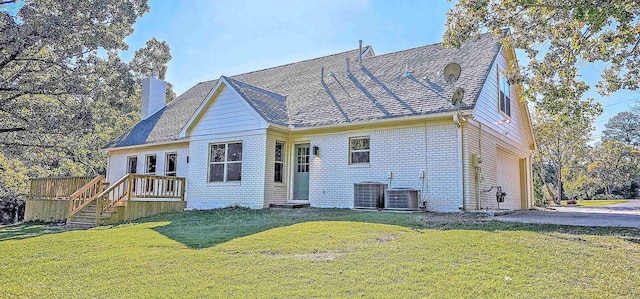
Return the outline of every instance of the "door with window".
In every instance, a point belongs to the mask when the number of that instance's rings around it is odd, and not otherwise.
[[[177,175],[177,153],[173,152],[175,153],[166,153],[165,156],[165,176],[169,176],[174,177]],[[167,181],[165,189],[165,191],[170,192],[176,191],[175,190],[175,181],[171,180],[173,181]]]
[[[129,156],[131,157],[127,157],[127,173],[130,174],[136,174],[137,172],[137,156]],[[131,189],[132,187],[131,191],[135,193],[136,189],[136,185],[137,184],[133,183]]]
[[[155,175],[156,173],[156,157],[155,153],[150,155],[146,155],[145,158],[145,174],[148,175]],[[145,179],[144,186],[144,192],[149,193],[153,193],[155,189],[155,184],[154,180],[150,179]]]
[[[309,142],[304,144],[296,144],[294,150],[295,157],[294,158],[294,181],[293,200],[308,200],[309,196],[309,164],[310,146]]]

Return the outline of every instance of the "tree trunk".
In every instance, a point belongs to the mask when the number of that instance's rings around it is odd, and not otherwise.
[[[553,192],[549,186],[550,185],[546,183],[546,178],[544,173],[545,172],[541,170],[541,166],[536,163],[533,165],[538,167],[535,167],[539,177],[541,178],[543,185],[547,191],[549,195],[553,200],[554,196]]]
[[[560,205],[560,203],[562,195],[562,187],[561,168],[561,164],[558,164],[557,170],[557,190],[556,195],[554,198],[554,202],[558,205]]]

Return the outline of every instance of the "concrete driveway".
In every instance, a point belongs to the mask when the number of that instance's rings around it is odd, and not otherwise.
[[[625,227],[640,228],[640,200],[636,199],[626,203],[595,207],[553,207],[554,210],[545,211],[533,210],[529,210],[517,211],[511,214],[495,217],[496,220],[530,223],[540,223],[566,225],[587,226],[602,226]]]

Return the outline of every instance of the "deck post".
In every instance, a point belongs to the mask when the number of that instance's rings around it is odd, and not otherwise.
[[[180,178],[181,186],[181,201],[185,201],[185,196],[186,182],[186,178]]]
[[[132,185],[134,181],[134,179],[132,175],[129,175],[129,178],[127,180],[127,188],[126,201],[130,201],[131,197],[132,187]]]
[[[96,201],[96,215],[95,226],[99,226],[100,224],[101,207],[101,198],[97,198]]]

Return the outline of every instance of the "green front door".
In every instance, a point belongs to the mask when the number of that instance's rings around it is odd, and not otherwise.
[[[307,144],[296,144],[294,152],[295,153],[294,162],[294,185],[293,200],[308,200],[309,196],[309,164],[310,144],[306,143]]]

